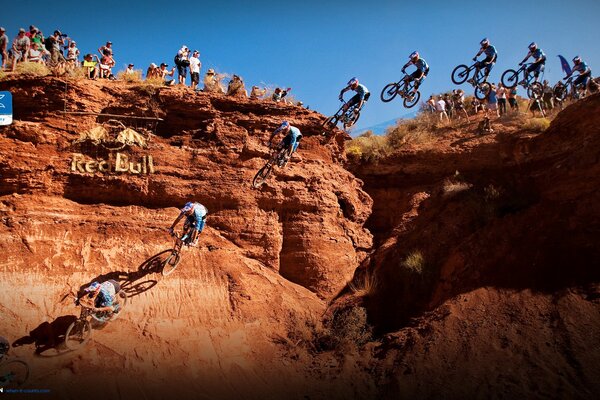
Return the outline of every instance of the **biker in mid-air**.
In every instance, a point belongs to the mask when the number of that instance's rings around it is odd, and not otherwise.
[[[489,38],[485,38],[480,41],[481,48],[473,59],[476,62],[475,67],[476,69],[474,77],[468,80],[469,83],[474,84],[479,71],[483,68],[485,69],[485,73],[484,78],[482,82],[486,82],[490,72],[497,59],[497,52],[494,46],[490,45]],[[486,58],[478,62],[477,57],[483,53],[485,53]]]
[[[423,58],[421,58],[418,52],[415,51],[409,55],[409,61],[403,66],[401,71],[404,75],[407,67],[413,65],[417,68],[414,72],[409,75],[406,75],[403,79],[407,84],[412,81],[415,81],[414,90],[416,92],[422,82],[428,74],[429,70],[429,66]]]
[[[534,72],[535,83],[536,81],[537,83],[540,72],[546,61],[546,56],[543,51],[539,48],[535,42],[533,42],[528,45],[529,51],[525,58],[519,63],[519,66],[522,66],[530,57],[534,57],[534,62],[526,68],[524,79],[518,84],[525,85],[528,77],[531,72]]]
[[[573,90],[580,85],[583,84],[584,90],[583,96],[585,96],[587,92],[588,86],[591,79],[591,70],[587,64],[581,60],[580,56],[574,56],[573,61],[574,65],[571,71],[564,79],[568,79],[574,72],[580,72],[573,82]]]
[[[196,246],[197,244],[199,235],[202,231],[205,225],[205,221],[208,213],[207,208],[203,205],[197,202],[187,202],[181,210],[179,215],[175,220],[169,229],[169,233],[173,236],[175,227],[184,216],[186,217],[186,221],[184,225],[184,230],[187,230],[188,226],[191,229],[185,233],[181,240],[188,246]]]
[[[358,104],[355,110],[357,112],[362,109],[363,106],[370,96],[370,93],[367,88],[363,85],[359,83],[358,79],[354,77],[350,80],[345,88],[341,90],[339,97],[340,101],[343,101],[343,95],[346,91],[351,90],[355,91],[356,93],[343,107],[343,113],[350,107],[356,104]]]
[[[101,312],[105,311],[112,312],[119,312],[119,303],[117,294],[120,290],[120,284],[114,280],[109,280],[102,283],[94,282],[88,287],[83,290],[87,293],[87,297],[86,301],[93,305],[92,310],[95,312]]]
[[[287,151],[286,159],[289,159],[293,153],[297,149],[302,138],[302,134],[298,128],[293,126],[287,121],[283,121],[279,127],[272,133],[269,139],[269,148],[273,147],[272,146],[272,140],[280,131],[286,135],[277,146],[278,151],[285,147]]]

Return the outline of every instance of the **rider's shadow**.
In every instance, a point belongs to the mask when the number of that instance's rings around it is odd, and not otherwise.
[[[65,338],[65,333],[70,324],[74,322],[77,318],[75,315],[67,315],[65,316],[61,316],[50,322],[44,322],[30,332],[28,336],[25,336],[18,339],[11,345],[14,347],[19,347],[25,345],[34,344],[36,349],[34,354],[41,356],[52,356],[59,355],[61,350],[61,346]],[[52,352],[48,350],[56,350]]]
[[[153,256],[146,260],[139,266],[137,271],[129,272],[115,271],[100,275],[94,278],[79,288],[78,297],[84,294],[84,289],[94,282],[104,282],[111,279],[117,281],[120,285],[122,290],[129,298],[137,296],[145,292],[155,286],[159,282],[155,279],[143,279],[151,274],[161,273],[166,256],[172,251],[169,249],[161,252]]]

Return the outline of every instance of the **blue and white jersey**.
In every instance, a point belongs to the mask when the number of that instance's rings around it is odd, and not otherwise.
[[[424,59],[423,58],[419,58],[415,63],[411,60],[405,64],[403,68],[402,67],[403,72],[408,66],[413,65],[420,71],[424,73],[429,69],[428,65]]]
[[[194,202],[194,208],[192,214],[188,216],[186,214],[187,221],[199,232],[201,232],[204,226],[204,218],[207,214],[207,208],[200,203]]]
[[[359,83],[355,89],[351,89],[353,90],[358,94],[361,100],[363,100],[366,94],[370,92],[368,90],[365,85],[360,84]]]
[[[488,47],[484,49],[482,47],[479,52],[480,54],[482,53],[486,55],[486,59],[487,58],[494,62],[496,61],[495,59],[497,56],[497,52],[494,46],[490,45]]]
[[[114,285],[109,281],[107,281],[100,284],[100,290],[96,298],[95,305],[97,308],[104,307],[108,307],[113,305],[115,298],[116,294],[116,290]]]
[[[578,72],[581,74],[588,72],[589,68],[585,62],[582,61],[578,64],[573,66],[572,71],[572,73],[577,72]]]

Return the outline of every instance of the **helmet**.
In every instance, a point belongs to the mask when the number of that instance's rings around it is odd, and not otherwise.
[[[409,59],[413,61],[415,61],[419,59],[419,57],[420,57],[418,52],[416,51],[413,52],[409,55]]]
[[[573,61],[575,64],[579,64],[581,62],[581,58],[579,56],[575,56],[573,59]]]
[[[347,84],[349,86],[355,86],[359,84],[358,78],[354,77],[350,79]]]
[[[537,44],[535,42],[531,42],[533,43],[530,43],[528,47],[531,51],[535,51],[537,48]]]
[[[182,213],[186,213],[190,211],[194,207],[194,203],[190,202],[187,202],[181,210]]]
[[[489,39],[487,38],[485,38],[480,41],[481,46],[485,48],[489,46]]]
[[[85,292],[94,292],[100,288],[101,284],[97,282],[93,282],[90,286],[84,289]]]
[[[280,129],[286,129],[290,127],[290,123],[286,120],[282,121],[282,122],[279,128]]]

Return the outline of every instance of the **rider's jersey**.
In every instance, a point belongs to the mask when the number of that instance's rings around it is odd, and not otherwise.
[[[116,292],[116,288],[111,282],[107,281],[100,284],[100,290],[98,295],[95,301],[95,305],[97,308],[104,307],[108,307],[113,305],[115,298]]]
[[[282,141],[283,144],[289,146],[293,148],[294,152],[298,146],[298,144],[302,137],[301,131],[296,127],[292,126],[290,126],[290,131]]]
[[[591,71],[589,69],[589,68],[585,62],[582,61],[578,64],[573,66],[571,74],[575,72],[579,72],[581,76],[582,75],[587,73],[591,75]]]
[[[484,49],[482,48],[480,49],[478,54],[484,53],[486,55],[486,59],[491,62],[496,62],[497,52],[494,46],[490,45],[488,45],[488,47]]]
[[[353,90],[358,94],[361,100],[363,100],[364,99],[366,94],[370,92],[368,90],[365,85],[360,84],[359,83],[355,89],[351,89]]]
[[[542,62],[545,61],[546,57],[544,52],[539,48],[538,48],[533,52],[530,51],[525,59],[532,57],[536,60],[542,58]]]
[[[186,214],[187,221],[200,233],[203,229],[205,216],[207,215],[207,211],[206,207],[196,201],[194,204],[194,209],[191,215],[187,216]],[[182,212],[183,214],[183,209]]]
[[[425,73],[429,70],[429,66],[423,58],[419,58],[415,63],[411,59],[410,61],[406,63],[402,69],[403,71],[409,66],[414,64],[417,69],[417,70],[421,71]]]

